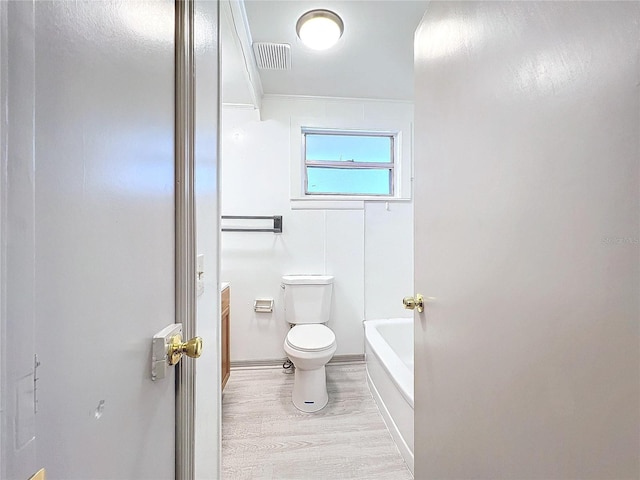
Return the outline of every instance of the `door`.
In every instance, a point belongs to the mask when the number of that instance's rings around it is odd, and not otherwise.
[[[164,380],[150,380],[151,337],[174,320],[174,6],[172,0],[150,2],[11,2],[3,8],[3,27],[9,25],[8,45],[3,46],[3,67],[8,66],[8,173],[3,186],[9,195],[3,219],[3,238],[7,240],[7,263],[3,263],[7,335],[3,342],[5,372],[21,372],[3,380],[3,399],[9,410],[3,413],[3,478],[26,478],[45,466],[48,479],[174,479],[175,386],[173,370]]]
[[[639,478],[639,341],[640,244],[639,97],[638,2],[432,2],[416,34],[415,163],[415,291],[434,298],[416,318],[415,478],[419,479],[607,478],[626,479]]]
[[[33,82],[35,67],[33,59],[33,36],[30,30],[22,27],[33,20],[33,4],[0,2],[0,106],[2,113],[0,121],[0,320],[0,411],[2,415],[0,429],[0,478],[27,478],[35,472],[35,410],[34,406],[35,328],[35,317],[32,299],[35,287],[34,269],[35,229],[33,214],[34,202],[33,134],[34,130],[33,107],[34,103]]]

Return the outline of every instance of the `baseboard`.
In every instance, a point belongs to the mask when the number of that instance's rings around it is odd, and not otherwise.
[[[283,364],[287,361],[286,357],[278,359],[254,360],[232,361],[230,365],[231,370],[254,369],[282,368]],[[336,355],[330,360],[329,365],[340,364],[338,365],[355,364],[359,364],[364,363],[364,354],[351,354],[347,355]]]
[[[259,369],[263,368],[267,369],[272,368],[282,368],[283,364],[287,359],[285,358],[278,359],[254,360],[231,361],[230,366],[231,370],[254,369]]]
[[[338,364],[362,364],[365,362],[365,358],[364,354],[350,354],[348,355],[336,355],[330,360],[329,365]]]

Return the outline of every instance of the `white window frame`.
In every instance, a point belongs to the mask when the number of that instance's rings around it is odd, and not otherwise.
[[[409,119],[402,121],[396,117],[393,122],[376,121],[341,123],[330,123],[328,119],[290,117],[290,197],[292,209],[363,209],[365,201],[380,202],[407,201],[411,200],[412,192],[412,124]],[[306,173],[304,137],[304,132],[323,133],[353,133],[365,135],[374,135],[379,134],[394,135],[394,173],[393,178],[394,184],[393,195],[324,194],[306,194],[305,190],[306,182]]]
[[[373,196],[380,199],[386,199],[393,198],[396,187],[396,160],[398,153],[396,148],[399,132],[395,131],[373,131],[334,129],[302,128],[302,146],[304,166],[304,193],[306,197],[313,196],[320,196],[333,198],[343,196],[347,196],[351,198],[366,196]],[[382,137],[391,139],[391,163],[375,162],[368,162],[356,161],[352,162],[324,160],[314,161],[307,160],[306,155],[306,140],[308,134],[313,135],[324,135],[366,137]],[[389,194],[326,192],[308,193],[308,167],[332,168],[341,169],[391,170]]]

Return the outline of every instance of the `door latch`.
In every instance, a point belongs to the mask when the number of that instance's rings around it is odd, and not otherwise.
[[[183,343],[182,340],[182,336],[180,333],[173,336],[169,345],[167,354],[169,365],[174,365],[179,362],[183,354],[184,354],[191,358],[198,358],[201,356],[202,348],[202,341],[201,337],[195,337],[188,341]]]
[[[193,358],[197,358],[201,356],[203,343],[201,337],[195,337],[187,342],[183,342],[182,337],[182,324],[171,324],[153,336],[151,370],[151,377],[153,381],[164,378],[168,375],[169,368],[177,364],[181,359],[183,354]]]
[[[412,310],[417,309],[420,314],[424,311],[424,297],[420,294],[416,294],[415,297],[404,297],[403,302],[404,308]]]

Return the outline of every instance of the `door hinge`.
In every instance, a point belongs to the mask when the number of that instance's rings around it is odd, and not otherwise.
[[[34,386],[33,390],[34,400],[34,413],[38,413],[38,403],[37,390],[38,372],[38,368],[41,364],[38,358],[37,354],[35,354],[34,357],[34,377],[33,375],[34,381]]]

